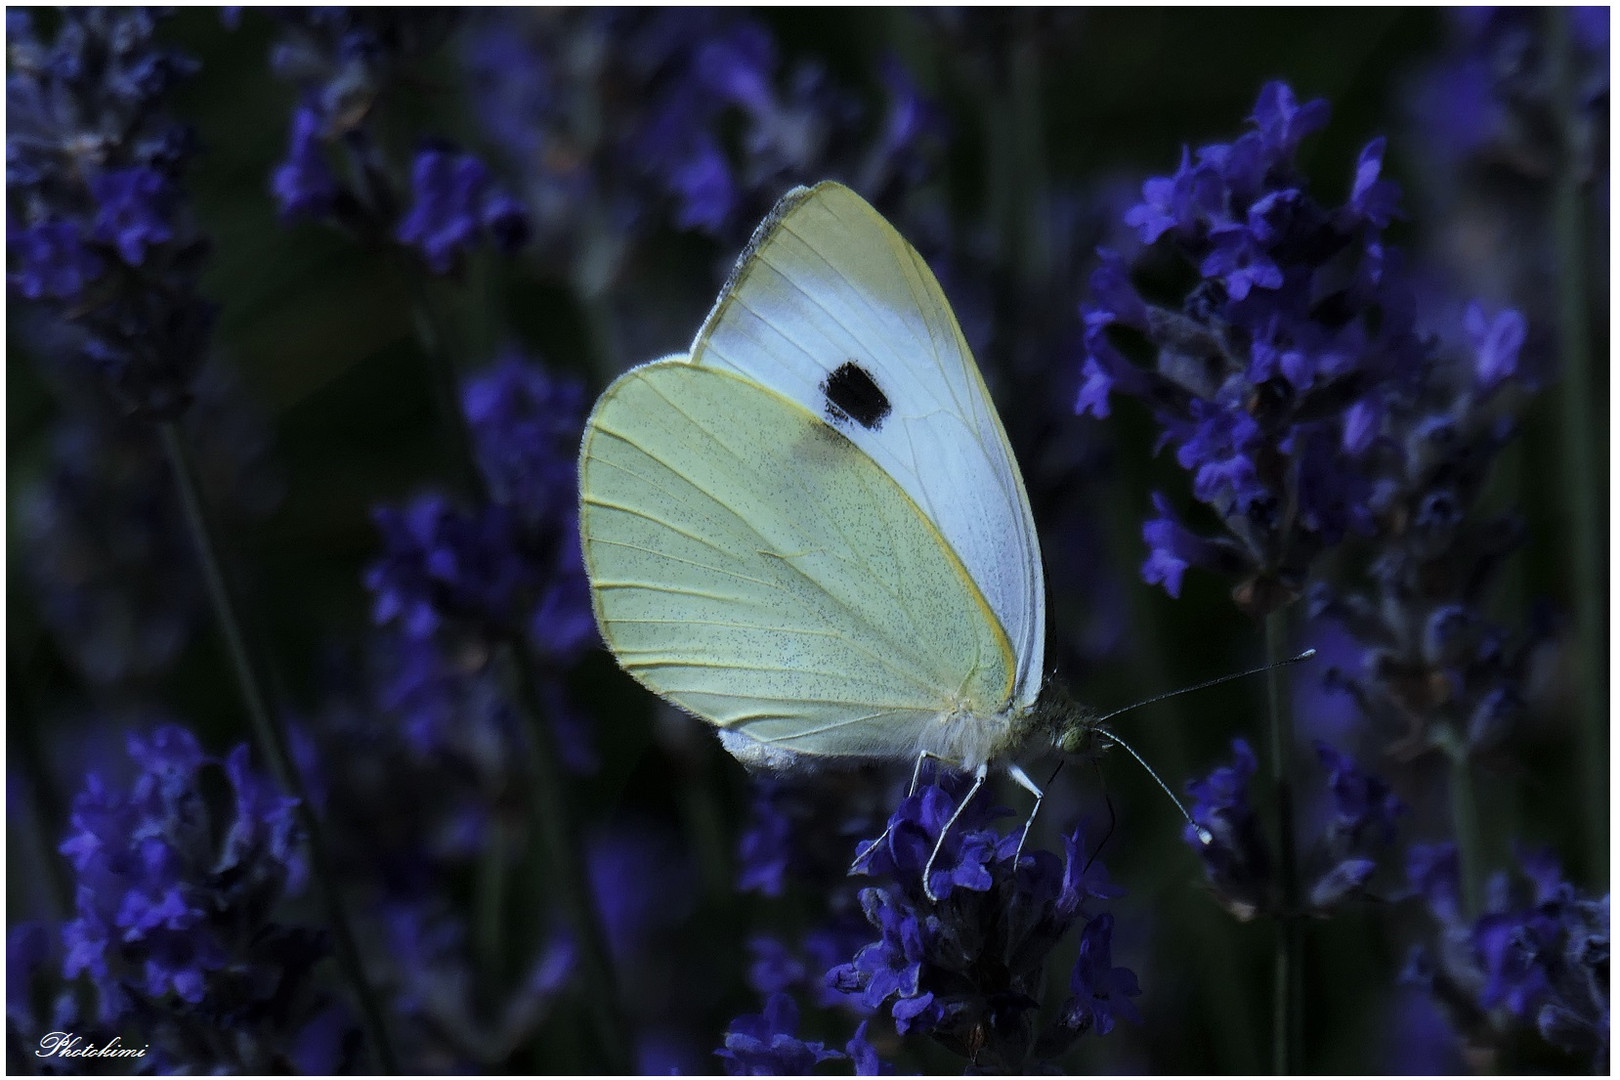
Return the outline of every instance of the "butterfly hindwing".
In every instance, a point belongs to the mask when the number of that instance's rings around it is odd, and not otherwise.
[[[581,459],[582,539],[600,627],[623,666],[657,693],[728,730],[798,754],[902,757],[933,741],[929,730],[956,701],[990,713],[1013,692],[1016,655],[983,596],[935,527],[891,477],[835,427],[790,398],[733,372],[670,358],[629,371],[604,393],[588,423]]]

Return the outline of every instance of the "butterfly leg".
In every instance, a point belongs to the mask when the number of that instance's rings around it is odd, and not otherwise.
[[[988,772],[988,764],[981,764],[975,772],[973,783],[942,829],[923,871],[923,885],[925,894],[929,900],[937,903],[939,899],[934,893],[931,887],[930,876],[935,861],[947,836],[961,814],[984,783]]]
[[[1011,779],[1034,796],[1035,801],[1021,833],[1013,864],[1015,874],[1025,842],[1044,798],[1044,793],[1016,763],[1008,763],[1007,772]]]
[[[891,816],[890,823],[875,841],[860,850],[853,861],[848,872],[851,875],[855,874],[863,861],[875,850],[886,841],[894,826],[894,820]],[[908,798],[915,794],[920,782],[920,775],[924,761],[929,759],[944,763],[946,759],[928,750],[921,750],[918,755],[906,796]]]

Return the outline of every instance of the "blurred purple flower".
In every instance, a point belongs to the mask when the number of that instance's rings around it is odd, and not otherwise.
[[[1329,773],[1328,786],[1333,798],[1334,816],[1331,826],[1332,831],[1343,836],[1347,845],[1354,848],[1391,843],[1396,831],[1396,820],[1407,809],[1382,779],[1362,770],[1354,760],[1325,742],[1317,740],[1316,747],[1320,761]]]
[[[78,224],[68,221],[47,221],[28,228],[8,226],[8,250],[16,257],[16,268],[7,278],[28,299],[70,300],[78,296],[89,282],[98,276],[103,268],[103,261],[85,246]]]
[[[213,310],[196,291],[203,243],[177,185],[194,146],[190,131],[166,113],[166,99],[175,82],[195,69],[195,62],[154,42],[158,12],[147,8],[77,9],[66,10],[50,43],[37,38],[32,16],[20,10],[8,14],[7,135],[7,244],[13,265],[7,278],[19,293],[73,331],[76,357],[100,374],[129,411],[171,418],[185,409],[192,380],[206,352]],[[104,271],[116,261],[128,271],[111,277]]]
[[[614,958],[622,963],[630,959],[658,933],[680,925],[695,901],[695,874],[689,859],[672,838],[649,826],[619,825],[596,834],[587,845],[587,870],[593,894]]]
[[[1535,1030],[1544,1040],[1563,1052],[1580,1057],[1601,1073],[1607,1068],[1609,1049],[1609,897],[1584,896],[1564,880],[1557,864],[1545,853],[1521,856],[1521,878],[1516,884],[1500,873],[1490,882],[1485,913],[1470,921],[1460,908],[1454,845],[1415,846],[1409,857],[1409,875],[1416,894],[1425,900],[1438,925],[1438,950],[1418,948],[1408,969],[1406,980],[1424,988],[1446,1014],[1457,1034],[1486,1047],[1501,1037],[1504,1019]]]
[[[742,891],[756,891],[765,896],[775,897],[782,894],[793,853],[792,843],[793,821],[780,803],[781,785],[766,778],[755,782],[747,823],[739,836],[738,847],[739,870],[737,888]]]
[[[273,171],[271,186],[283,218],[305,217],[320,218],[331,213],[339,196],[339,187],[327,160],[322,138],[321,117],[312,107],[304,106],[295,110],[289,136],[288,157]]]
[[[1493,318],[1487,319],[1483,307],[1476,302],[1469,305],[1464,320],[1464,328],[1476,350],[1476,371],[1480,389],[1487,392],[1517,373],[1520,351],[1525,341],[1527,331],[1526,320],[1517,310],[1509,309],[1497,313]]]
[[[489,644],[517,636],[549,663],[569,663],[594,641],[596,633],[578,538],[575,457],[584,397],[577,383],[556,378],[513,354],[464,385],[463,402],[476,453],[493,502],[470,512],[456,507],[441,493],[424,493],[402,510],[383,507],[374,512],[384,538],[384,554],[366,573],[377,623],[397,625],[407,637],[439,640],[453,651],[469,638]]]
[[[167,220],[169,213],[168,206],[173,197],[165,176],[146,166],[108,171],[93,178],[90,183],[91,194],[98,204],[95,227],[97,237],[113,246],[127,264],[138,267],[144,261],[147,248],[170,241],[175,235]]]
[[[474,439],[476,453],[493,499],[514,509],[532,527],[541,527],[574,507],[577,501],[577,451],[584,418],[585,400],[583,386],[575,379],[559,377],[510,349],[492,366],[465,381],[461,403]]]
[[[366,573],[366,584],[374,596],[373,616],[378,625],[397,624],[407,636],[423,640],[433,637],[446,619],[461,621],[494,638],[509,634],[524,621],[516,609],[533,586],[534,571],[517,549],[514,523],[505,507],[491,506],[476,514],[458,510],[442,495],[431,493],[417,497],[401,511],[381,506],[373,514],[384,541],[383,555]]]
[[[184,524],[163,450],[146,423],[119,415],[97,386],[90,395],[70,383],[65,387],[68,407],[48,435],[41,473],[17,487],[13,520],[20,564],[44,622],[66,661],[94,684],[122,683],[156,674],[170,667],[204,622],[202,584],[197,575],[195,550]],[[280,485],[270,461],[269,434],[264,420],[234,386],[214,372],[205,372],[195,384],[195,401],[182,425],[203,455],[201,485],[213,504],[234,518],[263,516],[276,502]]]
[[[434,273],[449,273],[459,262],[462,256],[484,238],[487,232],[509,250],[528,235],[521,208],[512,197],[496,187],[484,163],[471,154],[448,149],[428,148],[418,151],[413,166],[414,205],[398,224],[395,235],[400,242],[417,247]]]
[[[1391,96],[1406,115],[1402,145],[1423,223],[1423,262],[1456,294],[1511,299],[1523,306],[1530,326],[1555,326],[1561,289],[1552,287],[1561,253],[1546,206],[1562,176],[1581,188],[1586,228],[1601,233],[1608,227],[1609,10],[1599,8],[1489,8],[1449,10],[1443,24],[1443,40],[1430,59],[1399,84]],[[1598,258],[1589,264],[1599,294],[1607,289],[1608,261]]]
[[[1189,812],[1194,822],[1212,834],[1212,842],[1204,844],[1189,825],[1184,831],[1184,839],[1198,852],[1211,885],[1221,903],[1240,920],[1248,920],[1267,907],[1272,886],[1270,860],[1257,817],[1249,800],[1248,783],[1257,768],[1257,760],[1247,741],[1240,738],[1232,740],[1233,764],[1217,768],[1204,778],[1189,781],[1186,788],[1193,801]]]
[[[863,1020],[845,1045],[844,1052],[851,1061],[855,1075],[892,1075],[896,1070],[886,1062],[882,1061],[875,1046],[867,1039],[869,1020]]]
[[[727,1028],[722,1048],[715,1051],[728,1075],[809,1075],[813,1066],[825,1061],[842,1059],[847,1055],[828,1048],[821,1042],[798,1038],[799,1011],[790,995],[779,993],[768,996],[762,1014],[746,1014],[735,1018]]]
[[[842,88],[812,59],[784,62],[767,23],[736,9],[595,9],[535,14],[512,9],[481,14],[465,39],[464,57],[478,103],[477,114],[526,177],[536,239],[550,262],[589,293],[597,293],[617,279],[635,245],[662,223],[739,242],[787,186],[811,176],[844,179],[871,196],[925,173],[935,118],[892,58],[886,59],[879,80],[884,101],[874,106]]]

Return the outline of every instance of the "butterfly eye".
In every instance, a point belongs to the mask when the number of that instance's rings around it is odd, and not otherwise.
[[[825,397],[828,417],[839,422],[853,420],[868,430],[877,430],[892,410],[889,400],[868,371],[852,359],[841,365],[824,380],[820,387]]]

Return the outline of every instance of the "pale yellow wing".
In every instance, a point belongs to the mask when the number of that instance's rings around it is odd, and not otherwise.
[[[672,358],[630,370],[602,395],[586,427],[581,459],[583,547],[601,633],[623,666],[655,692],[728,731],[795,754],[898,757],[944,743],[944,715],[957,708],[986,718],[1006,710],[1012,697],[1016,659],[998,622],[950,547],[894,480],[837,430],[795,402],[736,374]]]

